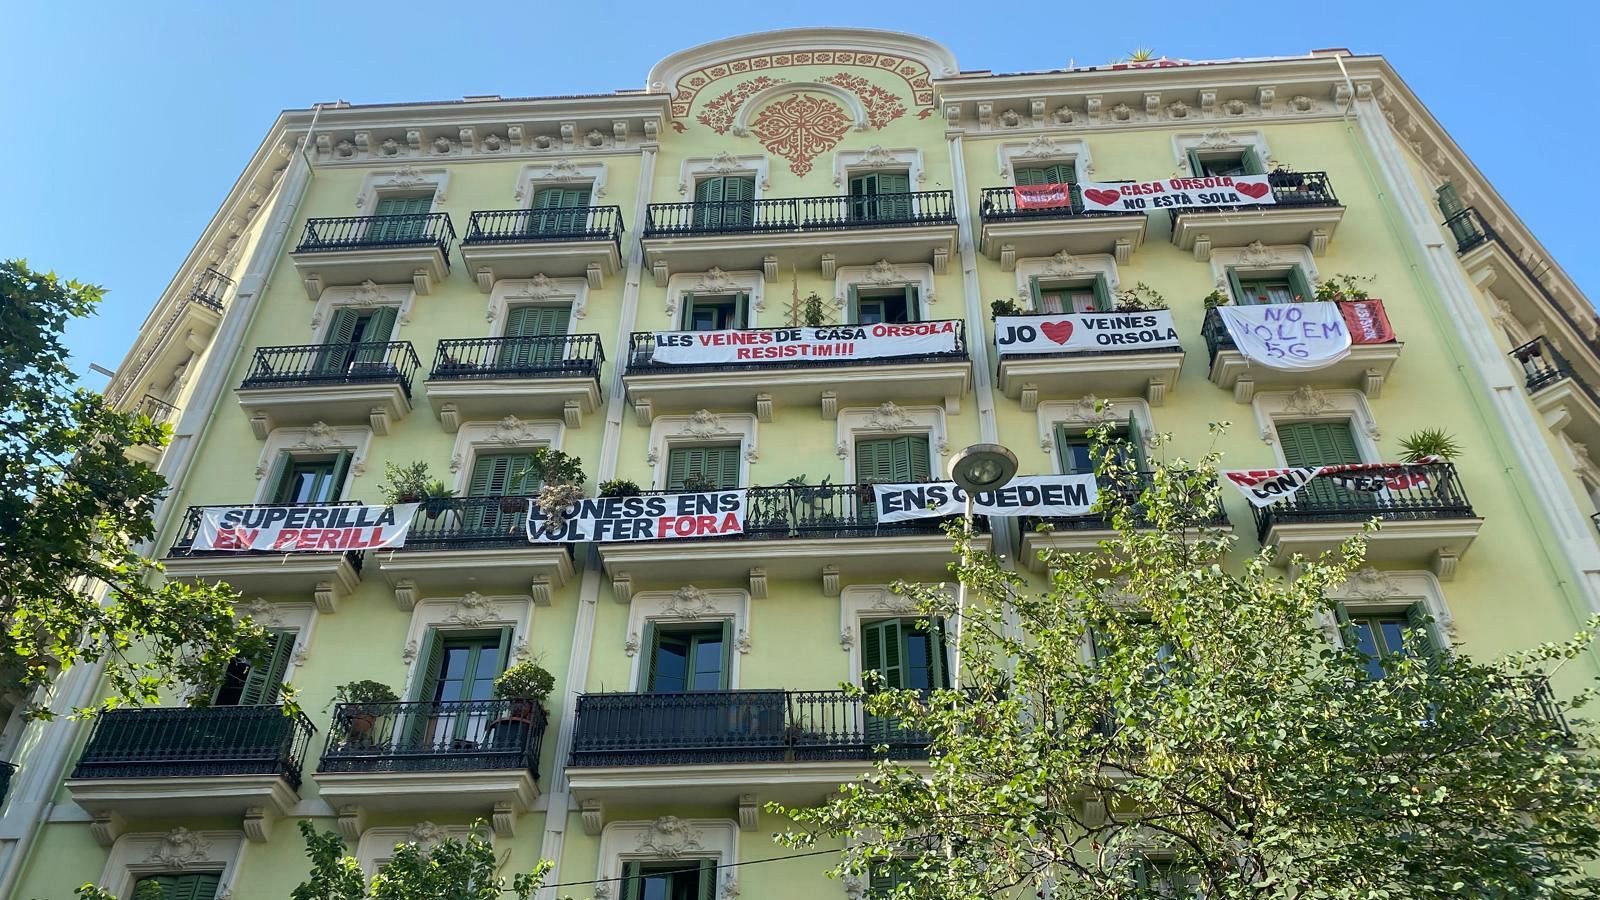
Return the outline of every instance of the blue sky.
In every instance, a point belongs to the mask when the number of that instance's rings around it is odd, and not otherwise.
[[[517,96],[597,92],[641,87],[650,64],[671,52],[729,34],[805,25],[845,25],[903,30],[926,35],[952,48],[962,68],[1016,71],[1102,63],[1145,45],[1167,56],[1196,59],[1295,54],[1330,46],[1386,55],[1585,292],[1600,297],[1600,254],[1594,253],[1596,194],[1581,183],[1597,169],[1595,106],[1600,80],[1583,43],[1600,22],[1591,4],[1530,0],[1510,6],[1471,0],[1449,4],[1362,0],[1304,5],[1214,2],[1195,7],[1205,15],[1174,15],[1176,5],[1128,0],[1112,4],[923,2],[918,4],[819,2],[792,5],[703,0],[646,5],[586,0],[577,3],[415,2],[166,2],[148,3],[52,3],[14,6],[8,13],[0,84],[10,125],[0,143],[0,170],[9,173],[0,202],[0,254],[105,286],[110,292],[98,318],[74,325],[67,333],[79,367],[119,364],[143,319],[281,109],[340,99],[360,103],[458,98],[472,93]]]

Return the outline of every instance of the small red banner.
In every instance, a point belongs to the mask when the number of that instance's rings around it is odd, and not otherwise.
[[[1375,299],[1353,301],[1343,301],[1338,304],[1354,344],[1366,344],[1387,343],[1396,340],[1393,328],[1388,320],[1381,300]]]
[[[1051,183],[1039,185],[1019,186],[1014,187],[1015,202],[1018,209],[1036,209],[1070,207],[1071,203],[1071,195],[1070,184]]]

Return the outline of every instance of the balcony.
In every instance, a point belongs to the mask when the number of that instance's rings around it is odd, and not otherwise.
[[[315,778],[323,798],[340,811],[341,819],[376,814],[448,811],[492,819],[497,834],[511,836],[515,816],[529,811],[536,796],[540,748],[546,724],[543,708],[530,701],[497,699],[468,701],[342,704],[335,709],[326,748]]]
[[[1600,446],[1600,396],[1587,380],[1581,376],[1547,338],[1539,337],[1513,350],[1510,355],[1522,369],[1530,398],[1551,430],[1567,433],[1574,441],[1590,446]]]
[[[112,400],[119,404],[131,401],[140,391],[161,390],[172,380],[177,369],[191,365],[194,358],[209,346],[210,338],[219,326],[225,311],[225,300],[232,280],[214,269],[208,268],[196,277],[187,296],[175,305],[160,323],[151,323],[142,334],[156,336],[153,343],[133,362],[135,367],[131,372],[140,377],[115,389]]]
[[[1547,677],[1542,676],[1526,675],[1519,677],[1519,682],[1511,688],[1521,694],[1531,706],[1535,718],[1570,738],[1573,734],[1562,705],[1555,698]]]
[[[274,428],[323,422],[329,425],[369,425],[377,435],[387,435],[392,424],[404,418],[411,410],[412,381],[421,365],[411,343],[405,341],[257,347],[250,368],[236,392],[256,437],[263,441]]]
[[[426,390],[444,430],[456,433],[462,421],[490,418],[498,420],[508,415],[564,418],[568,427],[581,427],[583,416],[596,410],[601,398],[599,379],[605,358],[598,334],[440,340]]]
[[[397,606],[408,612],[420,598],[435,594],[459,596],[463,591],[530,595],[538,606],[550,605],[554,591],[565,585],[574,573],[572,550],[566,545],[529,543],[526,531],[526,515],[533,496],[494,497],[457,497],[426,502],[413,523],[404,548],[377,556],[377,568],[394,589]]]
[[[870,769],[879,745],[886,746],[890,757],[909,760],[925,759],[929,736],[865,715],[863,700],[840,690],[790,691],[773,689],[668,693],[587,693],[577,699],[573,744],[567,774],[574,796],[597,825],[605,803],[720,803],[738,807],[743,819],[765,801],[810,805]]]
[[[307,221],[302,239],[291,255],[310,298],[317,301],[325,287],[360,284],[370,281],[380,284],[412,283],[417,293],[425,295],[449,274],[451,247],[457,236],[448,214],[436,212],[404,215],[315,218]]]
[[[833,278],[836,266],[866,266],[878,262],[931,264],[936,274],[943,274],[955,249],[957,233],[954,200],[950,191],[925,191],[862,197],[838,196],[650,204],[641,241],[658,286],[665,287],[671,272],[707,271],[715,266],[727,270],[763,270],[768,281],[776,280],[779,270],[792,267],[821,268],[825,278]]]
[[[1327,550],[1333,550],[1370,520],[1379,519],[1379,530],[1368,536],[1367,561],[1378,563],[1430,568],[1441,580],[1452,580],[1458,563],[1477,536],[1483,519],[1476,517],[1453,463],[1405,465],[1411,484],[1374,493],[1357,493],[1314,480],[1292,497],[1267,507],[1252,507],[1259,541],[1274,551],[1276,564],[1287,565],[1296,553],[1310,557]]]
[[[1213,248],[1245,247],[1258,241],[1266,245],[1306,244],[1314,255],[1322,256],[1344,214],[1325,172],[1275,173],[1268,174],[1275,204],[1229,207],[1191,207],[1170,209],[1172,242],[1181,249],[1191,251],[1197,261],[1208,261]]]
[[[999,262],[1003,270],[1012,271],[1018,258],[1049,257],[1063,250],[1072,255],[1113,254],[1120,266],[1128,264],[1132,254],[1144,241],[1149,218],[1142,212],[1116,211],[1084,211],[1079,186],[1071,185],[1071,205],[1056,208],[1022,209],[1017,207],[1013,187],[983,188],[980,205],[981,234],[980,251]]]
[[[1124,350],[1119,349],[1016,354],[1007,355],[998,345],[997,386],[1008,397],[1018,400],[1025,411],[1034,411],[1041,399],[1075,399],[1091,394],[1098,397],[1144,397],[1151,406],[1163,406],[1166,395],[1176,387],[1185,355],[1181,347]]]
[[[155,424],[175,424],[178,412],[176,407],[154,396],[146,394],[131,411],[147,417]],[[162,447],[152,444],[138,444],[126,448],[128,456],[153,468],[157,466],[163,451]]]
[[[4,809],[4,802],[9,793],[9,788],[17,770],[17,765],[0,760],[0,809]]]
[[[949,578],[948,565],[953,561],[951,540],[942,532],[943,519],[929,518],[890,523],[878,523],[871,484],[750,487],[744,535],[597,545],[618,601],[627,602],[636,590],[694,583],[702,587],[724,584],[747,585],[754,598],[766,597],[768,579],[819,579],[824,594],[837,597],[844,585],[904,580],[943,581]],[[983,533],[975,544],[987,548],[990,538]],[[986,527],[986,520],[978,516],[979,529]],[[685,551],[684,543],[693,542],[692,552]]]
[[[314,728],[302,714],[287,715],[279,705],[117,709],[98,714],[88,741],[66,786],[75,801],[94,817],[93,833],[108,847],[127,820],[178,819],[189,817],[222,817],[242,819],[245,832],[253,841],[264,841],[274,819],[285,816],[298,800],[303,760]]]
[[[207,551],[193,549],[203,511],[207,509],[255,508],[270,509],[272,504],[237,504],[223,507],[192,506],[187,509],[182,527],[163,562],[165,576],[169,579],[207,583],[224,582],[243,593],[270,596],[311,595],[321,612],[335,613],[339,600],[348,596],[359,582],[363,561],[363,551],[298,552],[242,551]],[[297,506],[357,506],[359,500],[322,504],[301,504]]]
[[[553,277],[586,277],[591,288],[602,289],[604,277],[619,272],[621,261],[621,237],[624,227],[620,206],[597,206],[576,208],[473,211],[460,253],[481,291],[489,293],[498,279],[529,278],[537,274]]]
[[[1202,334],[1210,358],[1209,379],[1219,387],[1233,391],[1236,402],[1250,404],[1257,390],[1294,390],[1303,386],[1356,388],[1373,400],[1379,397],[1385,382],[1405,345],[1396,339],[1385,343],[1352,344],[1349,354],[1342,360],[1315,370],[1278,370],[1252,363],[1239,351],[1218,310],[1212,307],[1206,311],[1202,326]]]
[[[970,388],[971,366],[965,343],[965,322],[949,320],[954,327],[955,350],[941,353],[862,359],[795,358],[681,365],[655,361],[656,334],[652,332],[632,333],[624,382],[640,424],[648,424],[657,412],[692,411],[703,408],[752,410],[762,422],[770,421],[775,406],[820,407],[824,418],[835,419],[838,408],[895,402],[902,405],[940,403],[951,413],[959,413],[962,395]],[[783,329],[749,329],[744,335]]]
[[[1041,551],[1052,550],[1064,553],[1098,552],[1101,542],[1114,539],[1117,533],[1109,514],[1094,511],[1080,516],[1049,517],[1025,516],[1019,519],[1023,564],[1035,571],[1048,571],[1039,555]],[[1230,522],[1220,500],[1209,515],[1195,522],[1190,537],[1199,538],[1205,530],[1230,529]],[[1151,475],[1143,474],[1131,480],[1127,491],[1130,501],[1135,501],[1151,483]]]

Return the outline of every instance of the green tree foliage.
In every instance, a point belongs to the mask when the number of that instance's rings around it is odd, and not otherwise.
[[[450,837],[425,850],[416,843],[396,844],[394,855],[366,885],[357,859],[345,854],[342,840],[335,832],[318,833],[309,821],[301,821],[298,826],[307,844],[307,854],[312,863],[311,876],[291,893],[292,900],[467,900],[500,900],[508,890],[517,900],[528,900],[552,866],[542,861],[533,872],[516,874],[509,883],[497,873],[500,865],[489,842],[474,832],[463,841]]]
[[[867,700],[870,713],[933,736],[928,764],[888,761],[817,809],[786,810],[801,826],[778,837],[792,846],[809,846],[821,836],[845,837],[849,848],[834,875],[871,880],[876,896],[952,900],[987,897],[1135,900],[1189,896],[1220,898],[1590,898],[1600,895],[1594,867],[1600,848],[1600,741],[1586,728],[1571,734],[1531,702],[1537,672],[1585,653],[1590,634],[1488,663],[1454,649],[1431,651],[1415,628],[1401,653],[1383,660],[1380,678],[1353,642],[1335,642],[1342,608],[1328,597],[1360,564],[1365,538],[1357,536],[1338,553],[1302,562],[1291,581],[1274,572],[1266,552],[1221,564],[1233,538],[1205,524],[1219,497],[1216,453],[1157,467],[1143,489],[1102,489],[1100,501],[1117,530],[1099,554],[1047,554],[1053,582],[1043,593],[978,549],[960,525],[950,529],[971,560],[957,569],[970,594],[960,634],[962,691],[877,691]],[[1133,485],[1125,453],[1109,453],[1109,431],[1096,439],[1102,485]],[[943,591],[907,586],[931,618],[958,615]]]
[[[157,582],[158,564],[138,554],[135,546],[153,538],[152,514],[167,486],[160,474],[126,456],[128,446],[165,442],[169,430],[143,415],[118,413],[100,395],[77,386],[60,336],[69,319],[90,315],[101,300],[102,289],[34,271],[21,261],[0,262],[0,624],[0,681],[35,689],[72,664],[104,661],[112,695],[107,704],[156,702],[162,689],[180,682],[203,685],[215,682],[235,655],[261,653],[267,645],[261,629],[233,618],[230,589]],[[49,715],[37,701],[29,712]]]

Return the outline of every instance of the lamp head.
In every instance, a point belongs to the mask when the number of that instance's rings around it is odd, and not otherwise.
[[[990,491],[1003,487],[1015,476],[1019,465],[1016,456],[1007,448],[999,444],[979,443],[964,448],[953,457],[949,466],[949,478],[969,493]]]

